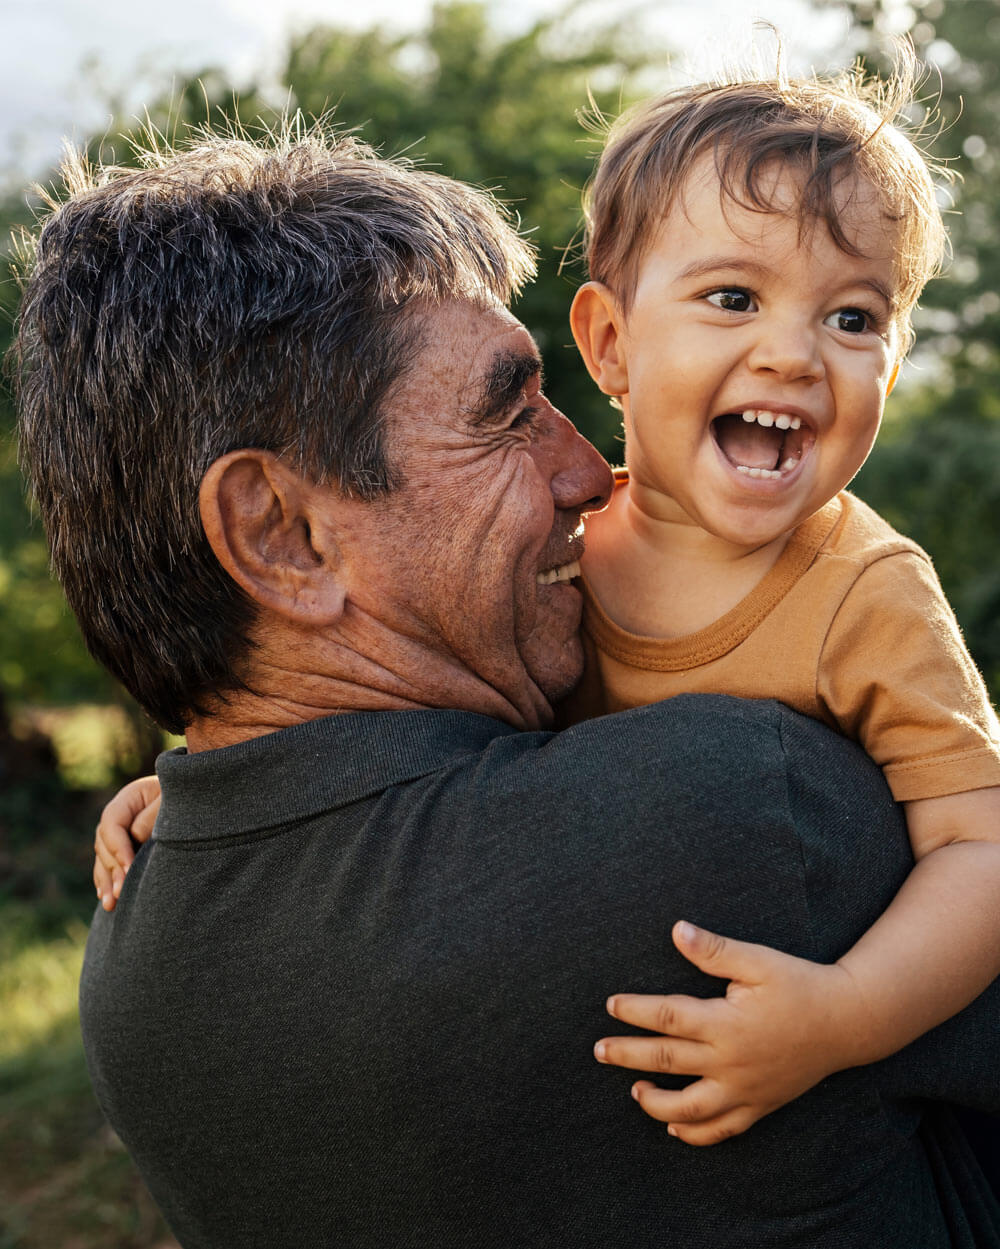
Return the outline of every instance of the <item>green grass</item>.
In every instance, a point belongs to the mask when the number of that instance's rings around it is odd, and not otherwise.
[[[0,906],[0,1249],[167,1249],[175,1244],[122,1146],[103,1118],[90,1090],[78,1027],[76,994],[86,932],[80,903],[8,900]]]
[[[81,708],[37,716],[0,754],[0,845],[0,1249],[176,1249],[175,1243],[120,1142],[104,1120],[89,1085],[78,1024],[77,989],[88,925],[96,903],[92,885],[93,835],[99,811],[120,779],[122,719],[116,709]],[[56,747],[47,751],[40,729]]]

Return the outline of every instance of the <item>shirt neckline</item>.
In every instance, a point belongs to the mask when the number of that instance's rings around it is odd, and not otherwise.
[[[164,796],[155,835],[160,842],[205,841],[264,830],[354,803],[394,786],[429,774],[485,749],[492,739],[519,731],[490,717],[472,712],[431,710],[357,712],[324,717],[226,747],[190,754],[183,747],[159,755],[156,768]]]

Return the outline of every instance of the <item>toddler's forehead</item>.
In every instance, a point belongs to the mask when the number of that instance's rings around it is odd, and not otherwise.
[[[879,189],[859,172],[848,173],[831,186],[827,196],[810,195],[808,171],[798,164],[777,159],[756,164],[751,156],[720,161],[720,156],[710,152],[697,159],[677,186],[667,192],[656,220],[651,223],[643,251],[655,238],[669,245],[671,229],[681,215],[696,228],[701,218],[717,204],[723,220],[735,239],[747,243],[767,238],[766,223],[769,216],[797,220],[799,246],[809,247],[815,229],[826,231],[844,254],[898,259],[901,244],[899,222],[889,213]]]

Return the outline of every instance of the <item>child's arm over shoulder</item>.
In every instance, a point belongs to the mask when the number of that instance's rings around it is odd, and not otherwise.
[[[712,1144],[739,1133],[835,1071],[884,1058],[962,1009],[1000,973],[1000,786],[906,804],[917,864],[885,913],[836,964],[822,965],[678,924],[673,935],[679,950],[703,971],[730,981],[725,998],[706,999],[620,994],[609,1000],[608,1012],[621,1021],[658,1031],[661,1036],[605,1038],[596,1046],[598,1060],[636,1069],[702,1077],[680,1091],[661,1089],[646,1080],[634,1085],[634,1095],[647,1113],[670,1124],[670,1132],[690,1144]]]
[[[140,778],[124,786],[103,809],[95,837],[95,860],[93,878],[98,898],[106,911],[114,910],[125,876],[134,858],[133,842],[143,843],[151,836],[160,805],[160,783],[155,775]]]
[[[871,1032],[867,1043],[876,1058],[884,1056],[962,1009],[1000,973],[1000,785],[903,803],[916,865],[885,914],[840,962],[852,974],[872,1008]]]

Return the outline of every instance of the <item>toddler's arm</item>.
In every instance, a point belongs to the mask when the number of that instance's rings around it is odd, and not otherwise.
[[[729,940],[682,923],[675,926],[674,941],[681,953],[708,974],[730,980],[725,998],[662,997],[619,994],[609,1000],[608,1012],[620,1020],[664,1035],[606,1038],[594,1050],[600,1061],[636,1069],[702,1077],[679,1091],[661,1089],[648,1081],[638,1081],[632,1092],[646,1113],[669,1124],[670,1133],[691,1144],[712,1144],[743,1131],[761,1117],[798,1096],[833,1071],[882,1059],[962,1009],[1000,973],[1000,787],[904,804],[916,865],[888,909],[855,946],[833,965],[820,965],[761,946]]]
[[[93,878],[98,898],[106,912],[114,909],[127,872],[134,858],[133,842],[145,842],[151,835],[160,804],[160,786],[156,776],[147,776],[134,781],[122,788],[103,809],[95,836],[95,860]]]

